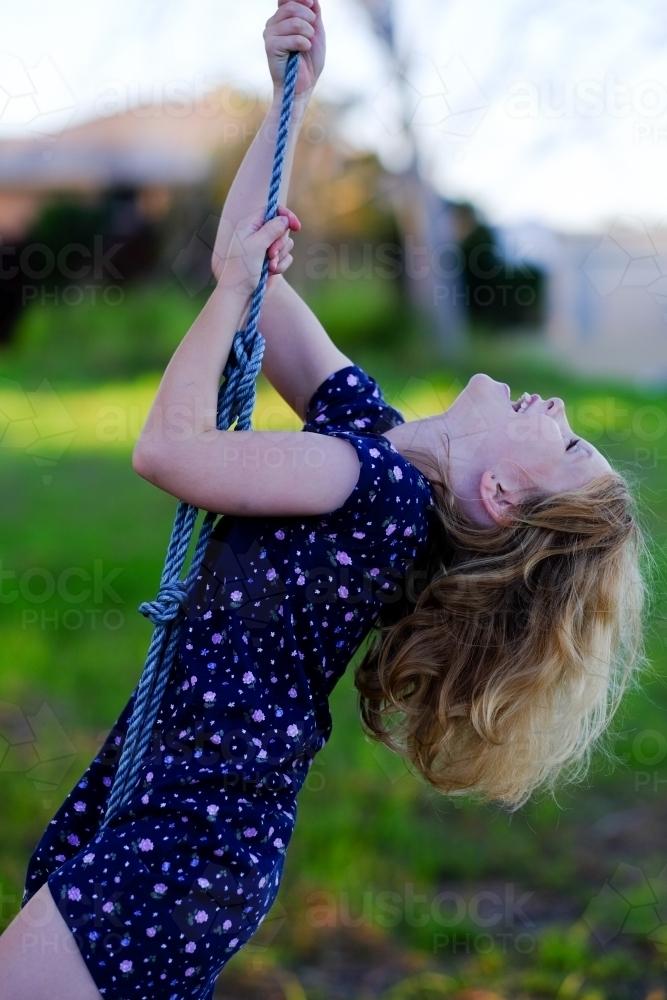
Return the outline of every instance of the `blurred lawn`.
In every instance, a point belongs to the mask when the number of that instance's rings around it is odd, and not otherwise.
[[[278,905],[251,949],[240,955],[223,975],[231,986],[276,965],[298,978],[280,980],[287,1000],[324,1000],[330,996],[435,998],[461,986],[489,987],[508,997],[644,998],[664,982],[667,953],[667,808],[667,695],[664,684],[664,551],[667,511],[667,398],[621,386],[585,383],[548,368],[535,353],[481,341],[455,371],[434,365],[423,342],[402,341],[394,333],[392,353],[378,353],[375,341],[344,345],[378,380],[409,420],[445,408],[473,370],[482,369],[510,383],[512,390],[564,395],[574,429],[590,438],[635,480],[655,559],[648,647],[654,671],[629,699],[610,742],[620,762],[614,770],[598,761],[587,787],[562,791],[510,817],[493,809],[438,799],[406,773],[401,762],[362,737],[350,671],[333,695],[334,736],[315,763],[304,793]],[[141,670],[151,627],[134,609],[155,593],[176,502],[133,475],[129,455],[159,379],[156,371],[192,320],[197,304],[172,290],[138,292],[113,312],[48,308],[27,313],[18,344],[4,356],[0,406],[3,517],[0,524],[2,639],[0,646],[0,917],[5,923],[18,908],[25,865],[47,821],[82,771],[123,706]],[[376,985],[337,993],[321,970],[318,948],[337,935],[358,942],[369,962],[383,941],[400,965],[406,984],[392,992],[380,973]],[[275,430],[300,424],[264,382],[260,385],[256,426]],[[255,980],[248,995],[261,995]]]

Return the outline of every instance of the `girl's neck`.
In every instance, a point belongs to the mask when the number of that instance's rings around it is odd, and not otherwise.
[[[483,470],[479,470],[475,461],[475,452],[480,440],[479,435],[484,433],[485,427],[472,425],[467,415],[461,415],[466,418],[459,421],[453,407],[446,412],[430,417],[404,423],[390,429],[383,434],[402,455],[432,482],[445,482],[456,498],[462,510],[477,523],[487,523],[479,489],[480,480]]]

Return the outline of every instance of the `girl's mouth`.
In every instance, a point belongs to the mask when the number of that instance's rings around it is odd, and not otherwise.
[[[537,394],[531,394],[524,392],[520,398],[515,402],[510,403],[515,412],[520,413],[526,412],[530,405],[540,398]]]

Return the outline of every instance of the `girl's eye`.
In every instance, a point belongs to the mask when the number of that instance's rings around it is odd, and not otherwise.
[[[570,450],[578,444],[579,439],[575,439],[573,438],[569,443],[566,448],[566,452],[570,451]]]

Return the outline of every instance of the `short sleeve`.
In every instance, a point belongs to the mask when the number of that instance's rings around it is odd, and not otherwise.
[[[421,537],[426,526],[424,518],[425,509],[433,505],[432,490],[426,477],[394,448],[390,441],[379,435],[359,435],[345,431],[332,430],[329,434],[348,440],[356,450],[360,465],[360,474],[355,487],[344,503],[327,517],[328,521],[337,520],[346,525],[362,525],[365,537],[386,540],[395,535],[407,538]]]
[[[311,398],[307,411],[304,430],[330,433],[335,430],[347,430],[359,434],[381,434],[388,429],[404,422],[403,416],[386,402],[377,383],[358,366],[352,365],[338,370],[321,384]]]

